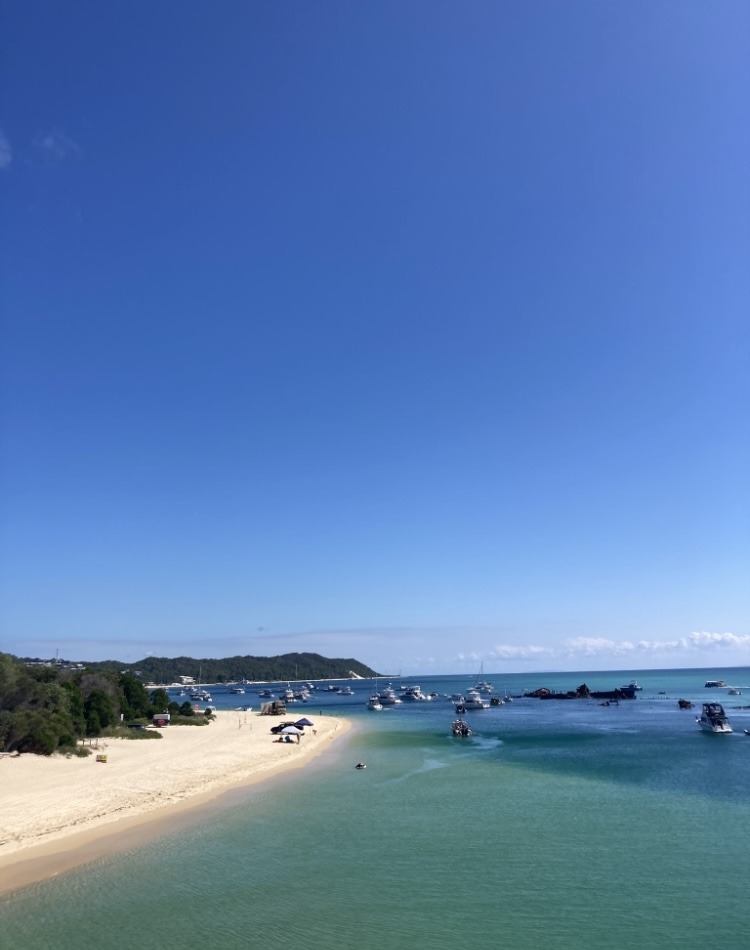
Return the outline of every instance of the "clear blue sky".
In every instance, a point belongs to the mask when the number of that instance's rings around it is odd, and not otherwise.
[[[138,659],[146,654],[210,656],[307,650],[358,658],[383,671],[425,672],[664,667],[750,664],[750,6],[743,0],[471,2],[77,2],[1,2],[0,132],[2,360],[2,604],[0,648],[22,655]]]

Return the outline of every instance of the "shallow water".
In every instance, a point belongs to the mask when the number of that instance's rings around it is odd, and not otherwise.
[[[750,670],[704,670],[487,676],[499,691],[516,695],[539,686],[570,690],[585,681],[591,688],[610,689],[637,677],[644,688],[636,700],[604,708],[594,701],[559,702],[524,699],[467,716],[478,734],[459,741],[448,734],[454,710],[445,698],[372,713],[363,708],[372,683],[357,684],[355,697],[320,696],[298,710],[312,719],[330,709],[356,718],[358,727],[302,773],[226,796],[220,808],[202,812],[192,827],[2,898],[2,945],[27,950],[125,946],[281,947],[293,942],[309,948],[402,948],[415,941],[442,949],[480,941],[520,948],[570,948],[584,941],[602,948],[620,947],[624,941],[658,948],[743,945],[749,929],[750,773],[750,711],[733,708],[750,699],[703,688],[706,678],[720,677],[734,684],[750,684]],[[678,711],[676,698],[723,701],[735,729],[733,736],[706,736],[697,729],[694,711]],[[422,677],[423,691],[449,694],[471,685],[465,677]],[[238,705],[238,697],[212,691],[218,706]],[[361,759],[368,769],[352,768]]]

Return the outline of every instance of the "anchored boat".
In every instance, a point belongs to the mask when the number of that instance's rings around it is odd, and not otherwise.
[[[471,728],[464,720],[459,718],[453,721],[452,726],[452,735],[455,737],[468,737],[474,734]]]
[[[702,708],[702,714],[696,720],[700,728],[704,731],[716,734],[731,734],[733,730],[721,704],[713,702],[714,703],[703,703]]]

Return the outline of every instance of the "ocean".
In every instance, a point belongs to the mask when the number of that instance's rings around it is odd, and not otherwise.
[[[17,950],[100,948],[279,948],[294,945],[310,950],[358,947],[397,950],[416,944],[437,948],[479,945],[531,950],[594,946],[602,950],[629,945],[657,948],[750,947],[750,735],[750,668],[557,673],[485,674],[500,695],[513,695],[513,702],[463,716],[476,731],[469,739],[452,738],[453,706],[446,697],[471,687],[474,676],[429,676],[409,678],[437,698],[371,713],[364,707],[373,681],[354,682],[354,697],[315,693],[308,703],[290,708],[294,718],[338,712],[355,720],[355,728],[304,769],[263,784],[228,793],[216,805],[195,811],[192,824],[127,850],[0,898],[0,945]],[[635,678],[643,686],[636,699],[605,707],[595,700],[551,701],[519,697],[537,687],[612,689]],[[704,735],[695,724],[701,701],[722,701],[735,731],[731,736]],[[222,708],[261,703],[250,686],[245,697],[212,687],[215,706]],[[743,691],[741,696],[703,686],[707,679],[721,679]],[[678,697],[694,701],[695,710],[678,710]]]

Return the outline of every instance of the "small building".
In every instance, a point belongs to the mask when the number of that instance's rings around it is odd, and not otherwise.
[[[286,703],[282,700],[272,700],[261,705],[260,715],[286,715]]]

